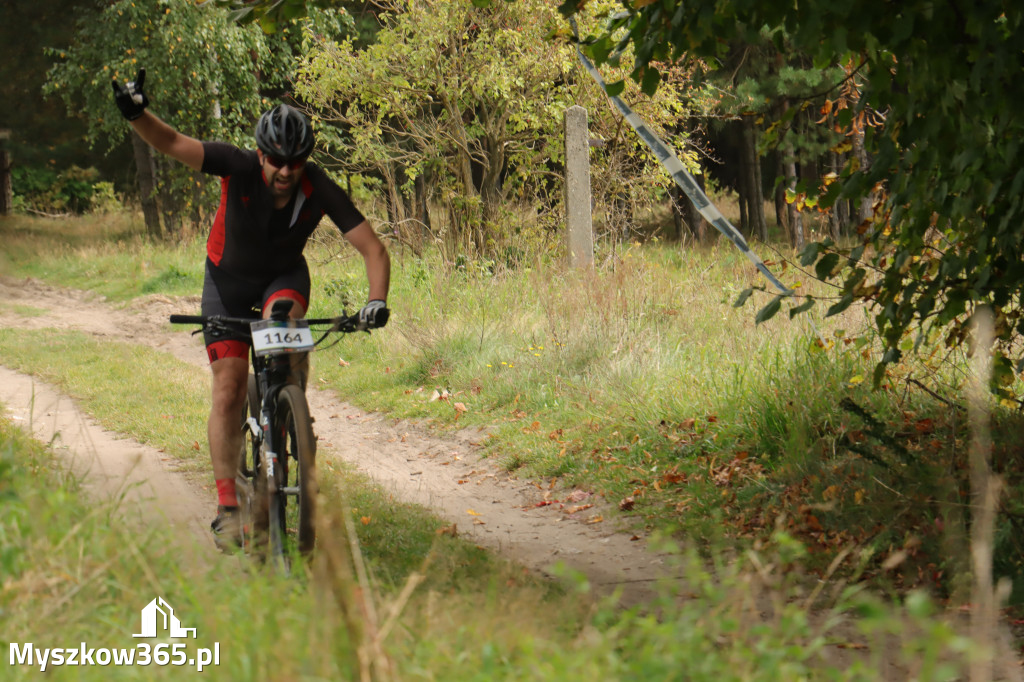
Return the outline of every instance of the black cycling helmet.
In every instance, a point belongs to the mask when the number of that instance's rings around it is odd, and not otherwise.
[[[310,123],[303,114],[286,104],[280,104],[262,114],[256,126],[255,137],[258,146],[265,154],[289,161],[308,157],[314,147],[314,134]]]

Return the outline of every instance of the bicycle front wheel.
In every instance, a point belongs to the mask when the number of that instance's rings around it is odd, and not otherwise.
[[[267,529],[267,504],[259,504],[259,495],[265,495],[265,491],[257,491],[258,486],[254,485],[256,473],[259,468],[260,448],[260,437],[249,428],[249,417],[258,420],[260,406],[259,397],[255,378],[251,373],[248,378],[247,398],[241,416],[242,443],[239,455],[238,468],[236,475],[236,487],[243,525],[243,545],[247,552],[252,549],[254,534],[257,528]],[[262,513],[262,523],[259,522]]]
[[[296,385],[287,385],[278,393],[274,419],[274,432],[279,440],[277,452],[278,462],[276,477],[279,492],[276,502],[277,509],[272,509],[272,524],[277,523],[283,538],[293,538],[298,551],[305,556],[311,553],[315,545],[315,523],[317,487],[315,464],[316,443],[308,407],[303,390]]]

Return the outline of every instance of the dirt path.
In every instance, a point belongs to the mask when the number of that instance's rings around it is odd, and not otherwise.
[[[559,561],[586,574],[599,595],[621,588],[626,604],[646,599],[663,568],[660,558],[647,552],[644,541],[628,533],[616,532],[610,520],[589,524],[601,511],[600,499],[588,498],[596,507],[570,517],[560,504],[537,507],[545,492],[531,482],[512,477],[484,459],[474,441],[480,434],[465,432],[442,438],[414,424],[367,413],[339,400],[332,392],[308,390],[308,398],[316,423],[319,455],[349,461],[401,500],[426,506],[458,529],[459,534],[544,574]],[[213,552],[206,519],[214,505],[212,495],[187,482],[157,451],[109,434],[76,410],[72,402],[34,380],[7,370],[0,372],[0,399],[17,419],[31,423],[39,438],[48,442],[58,432],[60,450],[100,495],[108,496],[127,491],[126,500],[144,509],[167,508],[169,522],[186,529]],[[149,346],[169,353],[184,362],[207,365],[200,338],[173,332],[165,322],[171,312],[197,312],[199,301],[158,297],[138,299],[125,308],[114,307],[86,292],[57,289],[33,280],[0,279],[0,303],[5,327],[74,329],[100,337]],[[178,501],[173,505],[159,504],[166,493]],[[574,491],[554,491],[553,497],[564,498]],[[21,305],[38,310],[19,315]]]

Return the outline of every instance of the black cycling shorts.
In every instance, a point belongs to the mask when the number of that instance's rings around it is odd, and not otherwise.
[[[311,287],[309,271],[305,259],[301,259],[295,267],[265,282],[255,282],[233,277],[220,270],[214,272],[207,261],[201,303],[201,314],[205,316],[218,315],[233,317],[248,317],[261,316],[263,311],[268,309],[277,298],[286,298],[297,300],[307,311]],[[248,357],[249,338],[243,334],[223,331],[207,331],[203,334],[210,362],[226,357]]]

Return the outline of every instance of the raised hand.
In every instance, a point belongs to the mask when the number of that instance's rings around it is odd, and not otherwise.
[[[122,114],[127,120],[132,121],[140,117],[149,103],[143,89],[146,73],[145,68],[140,68],[134,81],[130,81],[123,86],[116,80],[111,81],[114,92],[115,101]]]

